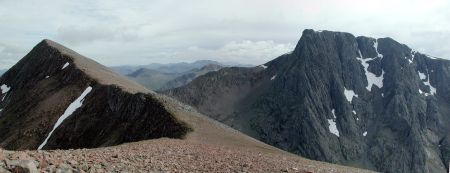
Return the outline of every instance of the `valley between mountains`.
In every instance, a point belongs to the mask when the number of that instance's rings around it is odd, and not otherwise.
[[[257,140],[199,113],[195,109],[167,96],[156,93],[114,72],[106,67],[55,42],[48,40],[44,40],[37,45],[21,60],[1,76],[0,81],[1,90],[0,113],[0,149],[0,172],[371,172],[365,170],[309,160],[268,145]]]

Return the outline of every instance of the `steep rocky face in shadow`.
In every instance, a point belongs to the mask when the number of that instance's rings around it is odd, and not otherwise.
[[[0,147],[13,150],[36,149],[48,136],[61,116],[75,107],[74,112],[55,129],[43,149],[88,148],[115,145],[127,142],[164,137],[175,138],[183,138],[190,129],[187,124],[178,120],[148,91],[134,83],[126,80],[113,73],[103,66],[76,53],[58,44],[45,39],[20,61],[0,78],[0,84],[2,88],[0,106]],[[92,91],[87,94],[80,106],[73,103],[88,87],[92,87]]]
[[[312,159],[366,168],[383,172],[446,172],[449,160],[450,94],[450,61],[441,59],[437,59],[415,51],[389,38],[376,39],[365,37],[355,37],[351,34],[338,32],[305,30],[294,51],[258,67],[252,68],[226,68],[201,76],[185,86],[165,92],[192,106],[197,107],[199,111],[267,143]]]

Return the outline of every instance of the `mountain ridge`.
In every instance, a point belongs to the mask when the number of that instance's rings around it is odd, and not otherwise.
[[[171,98],[155,93],[116,74],[107,68],[63,46],[45,39],[0,78],[1,93],[0,110],[0,147],[15,150],[25,150],[16,152],[0,150],[0,171],[16,171],[20,169],[35,170],[37,166],[41,171],[54,171],[59,169],[98,170],[122,171],[125,163],[125,171],[136,170],[178,170],[181,164],[184,169],[192,171],[206,170],[231,171],[246,170],[277,171],[290,169],[295,171],[312,170],[337,170],[357,172],[367,172],[362,170],[316,162],[301,158],[268,145],[234,130],[199,113],[190,107],[182,104]],[[259,158],[254,164],[264,164],[263,169],[237,162],[217,162],[221,153],[227,153],[227,158],[251,159]],[[143,162],[142,158],[166,158],[170,155],[168,162],[175,161],[178,166],[171,164],[161,167],[161,162],[155,163],[152,159]],[[143,146],[166,149],[171,153],[146,151],[137,150]],[[197,161],[192,164],[193,158],[199,158],[218,167],[213,169]],[[36,148],[45,150],[54,149],[69,149],[52,151],[28,151]],[[273,160],[272,157],[290,159],[295,161]],[[108,166],[112,159],[119,167]],[[128,142],[141,141],[137,146]],[[195,152],[206,148],[208,152]],[[100,148],[86,150],[76,148]],[[130,169],[129,164],[136,167]],[[194,165],[203,167],[191,167]],[[69,168],[65,163],[70,164]]]
[[[332,162],[385,172],[447,172],[449,154],[448,137],[450,94],[450,61],[429,57],[389,38],[356,37],[349,33],[326,31],[305,30],[293,52],[279,57],[260,66],[252,68],[226,68],[201,76],[185,86],[164,93],[195,107],[202,113],[267,143],[311,159]]]

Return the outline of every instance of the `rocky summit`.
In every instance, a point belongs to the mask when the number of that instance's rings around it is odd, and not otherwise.
[[[185,86],[171,90],[164,93],[197,108],[200,112],[241,131],[264,142],[311,159],[359,167],[378,171],[395,173],[404,172],[447,172],[450,154],[450,61],[437,58],[418,52],[390,38],[382,38],[356,37],[348,33],[324,31],[305,30],[294,51],[257,67],[249,68],[225,68],[199,77]]]
[[[166,110],[162,104],[143,87],[135,83],[122,78],[103,66],[75,52],[49,40],[45,40],[40,43],[27,55],[0,78],[0,84],[2,88],[0,107],[0,147],[7,149],[19,150],[26,149],[47,149],[88,148],[115,145],[122,143],[162,137],[181,138],[190,130],[188,125],[176,119],[171,113]]]

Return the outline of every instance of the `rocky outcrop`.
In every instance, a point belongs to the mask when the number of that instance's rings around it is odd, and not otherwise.
[[[115,145],[127,142],[165,137],[174,138],[182,138],[190,131],[190,127],[185,123],[179,120],[155,97],[154,93],[131,81],[127,80],[112,72],[105,67],[56,43],[45,39],[20,61],[0,78],[2,89],[0,105],[0,147],[13,150],[36,149],[41,145],[45,149],[88,148]],[[82,99],[80,95],[89,89],[89,92]]]
[[[348,33],[324,31],[305,30],[294,51],[258,67],[250,68],[226,68],[201,76],[185,86],[165,92],[165,93],[193,106],[203,113],[267,143],[312,159],[355,166],[385,172],[446,172],[449,158],[450,94],[450,62],[420,53],[390,38],[382,38],[356,37]]]

